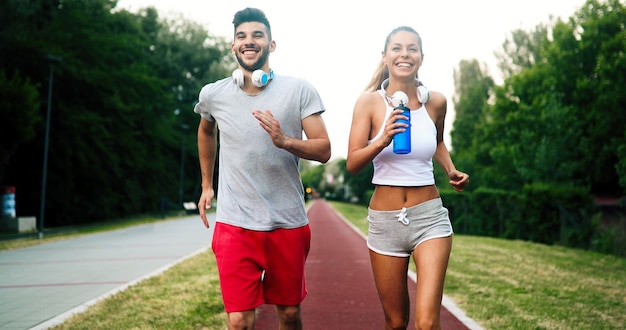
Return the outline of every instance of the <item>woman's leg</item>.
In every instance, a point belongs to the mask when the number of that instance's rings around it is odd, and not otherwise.
[[[413,255],[416,267],[417,282],[416,301],[416,329],[440,329],[440,311],[445,277],[452,245],[452,236],[449,237],[430,239],[418,245],[415,249]]]
[[[408,257],[396,257],[379,254],[370,250],[370,258],[375,282],[378,292],[385,316],[385,329],[406,329],[409,321],[410,311],[410,303],[407,284]]]

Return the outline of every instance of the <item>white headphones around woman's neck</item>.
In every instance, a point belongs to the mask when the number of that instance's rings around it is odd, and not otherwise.
[[[420,103],[425,104],[427,103],[430,97],[430,93],[428,89],[422,84],[420,80],[416,78],[415,82],[417,89],[417,96]],[[381,88],[385,94],[385,95],[392,103],[393,104],[399,103],[398,101],[394,102],[393,97],[394,96],[390,97],[387,95],[386,88],[388,87],[389,83],[389,77],[382,82],[381,87]]]

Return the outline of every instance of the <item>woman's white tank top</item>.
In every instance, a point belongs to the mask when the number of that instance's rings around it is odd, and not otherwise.
[[[405,186],[420,186],[431,185],[435,183],[432,158],[437,148],[437,142],[436,138],[437,132],[435,125],[423,104],[418,110],[411,110],[411,152],[407,154],[397,154],[393,153],[393,142],[383,149],[373,160],[374,171],[372,183],[378,185]],[[384,124],[394,108],[387,102],[383,91],[379,89],[379,93],[385,101],[386,107],[386,114],[381,128],[375,137],[368,141],[369,144],[381,136],[384,130]]]

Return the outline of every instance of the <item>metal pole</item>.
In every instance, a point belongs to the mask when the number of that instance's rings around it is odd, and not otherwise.
[[[181,139],[181,157],[180,166],[179,187],[179,196],[178,209],[180,210],[183,206],[183,188],[184,168],[184,153],[185,153],[184,149],[185,145],[184,136],[182,136]]]
[[[185,132],[189,127],[188,125],[182,124],[180,125],[182,134],[181,135],[181,156],[180,167],[179,190],[179,201],[178,205],[179,209],[184,207],[183,206],[183,189],[184,173],[184,169],[185,147]]]
[[[54,71],[53,67],[55,62],[59,62],[61,58],[49,55],[44,58],[49,62],[49,81],[46,124],[44,143],[43,167],[42,174],[41,198],[40,212],[38,230],[38,238],[41,239],[43,238],[45,208],[45,200],[46,189],[48,160],[49,138],[51,115],[51,105]]]

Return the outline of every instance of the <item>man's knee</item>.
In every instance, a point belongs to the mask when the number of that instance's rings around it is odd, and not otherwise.
[[[284,306],[276,305],[276,309],[282,324],[296,326],[301,323],[301,311],[300,306]]]
[[[254,310],[250,311],[238,312],[232,312],[227,314],[228,325],[228,329],[234,330],[239,329],[251,329],[254,325],[255,317]]]

